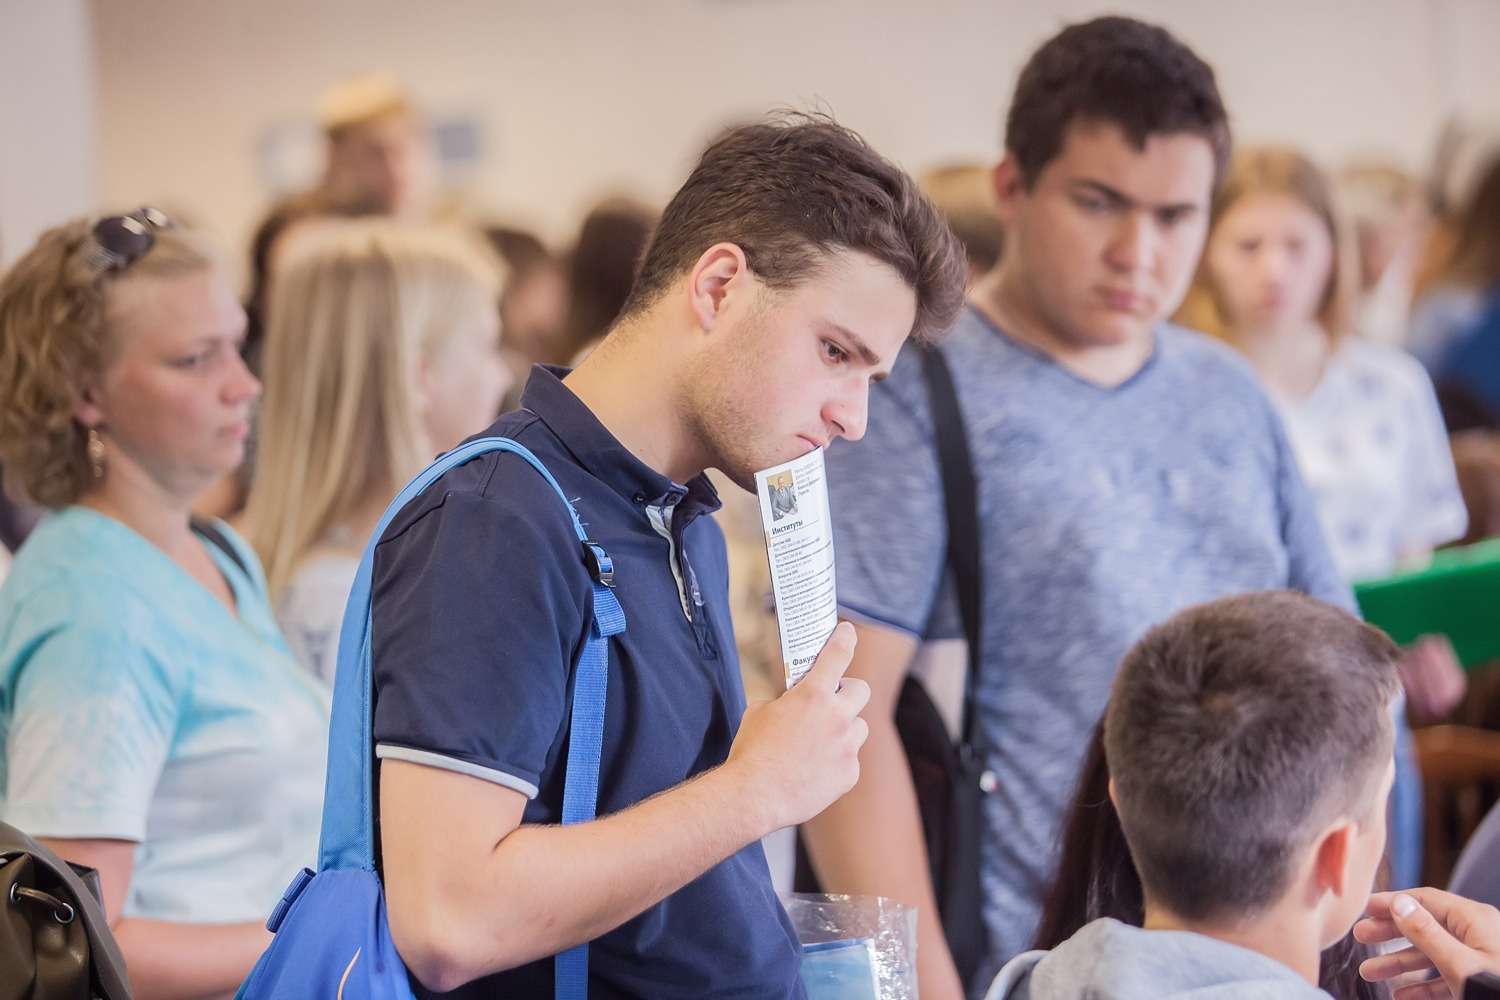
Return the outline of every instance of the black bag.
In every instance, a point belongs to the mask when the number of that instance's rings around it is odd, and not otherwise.
[[[112,936],[97,895],[94,870],[74,867],[14,827],[0,822],[0,968],[0,1000],[130,1000],[123,959]]]
[[[963,421],[949,367],[937,347],[922,351],[923,369],[931,404],[948,528],[947,561],[955,576],[958,602],[968,649],[968,665],[959,742],[954,743],[942,717],[922,683],[908,674],[898,697],[893,718],[911,769],[939,915],[957,971],[966,988],[972,981],[987,949],[987,934],[982,915],[981,854],[984,833],[983,802],[992,781],[974,741],[974,696],[980,666],[980,542],[976,484]]]
[[[1463,995],[1463,1000],[1500,1000],[1500,977],[1488,973],[1480,972],[1467,979]]]
[[[921,354],[933,415],[948,527],[947,561],[955,574],[960,611],[968,644],[968,664],[960,742],[955,744],[941,715],[921,681],[908,674],[899,693],[893,719],[911,770],[922,830],[927,847],[931,880],[947,944],[963,984],[970,986],[987,949],[987,932],[982,915],[983,891],[980,879],[984,797],[991,779],[974,744],[973,694],[979,670],[980,555],[976,489],[965,429],[948,366],[936,347]],[[798,892],[823,892],[799,836],[793,885]]]

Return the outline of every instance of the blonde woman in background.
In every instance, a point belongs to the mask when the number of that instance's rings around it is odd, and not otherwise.
[[[42,839],[66,859],[98,869],[104,905],[139,1000],[225,996],[236,988],[271,938],[263,924],[293,875],[316,858],[329,713],[327,688],[296,665],[278,631],[255,555],[226,525],[192,520],[190,510],[208,487],[240,465],[259,385],[240,358],[246,320],[219,254],[198,234],[176,228],[160,213],[147,210],[71,223],[46,232],[0,283],[0,449],[9,486],[51,511],[20,548],[0,596],[0,818]]]
[[[1357,270],[1352,247],[1341,227],[1330,180],[1307,158],[1289,149],[1248,149],[1237,155],[1213,205],[1210,232],[1186,318],[1190,323],[1224,338],[1247,357],[1261,376],[1284,421],[1302,473],[1314,494],[1324,531],[1339,568],[1352,581],[1380,578],[1405,563],[1421,563],[1435,547],[1463,535],[1466,517],[1450,451],[1430,379],[1416,360],[1400,350],[1371,342],[1351,329],[1350,309]]]
[[[486,427],[497,415],[512,378],[499,353],[499,265],[476,243],[457,231],[412,228],[374,219],[328,223],[293,245],[272,295],[264,367],[266,391],[261,410],[259,468],[244,514],[247,536],[264,563],[276,612],[295,655],[310,671],[332,682],[341,617],[361,553],[382,512],[401,487],[432,458]]]
[[[1467,517],[1432,383],[1419,363],[1403,351],[1350,334],[1347,307],[1355,270],[1327,177],[1304,156],[1286,149],[1248,149],[1237,154],[1212,206],[1209,235],[1195,285],[1180,317],[1190,325],[1218,334],[1242,352],[1258,372],[1284,422],[1299,468],[1312,493],[1326,539],[1340,569],[1351,581],[1385,576],[1400,564],[1425,560],[1434,547],[1463,535]],[[1464,676],[1446,640],[1430,637],[1415,644],[1402,663],[1402,678],[1417,715],[1438,718],[1452,709],[1465,690]],[[1398,780],[1392,794],[1391,858],[1394,887],[1414,886],[1420,876],[1421,810],[1417,778],[1404,724],[1398,727]]]

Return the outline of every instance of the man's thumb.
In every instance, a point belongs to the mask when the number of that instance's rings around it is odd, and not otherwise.
[[[1398,929],[1413,945],[1430,959],[1439,970],[1444,970],[1463,960],[1470,950],[1450,934],[1442,924],[1411,895],[1400,893],[1393,898],[1390,905],[1391,916]]]

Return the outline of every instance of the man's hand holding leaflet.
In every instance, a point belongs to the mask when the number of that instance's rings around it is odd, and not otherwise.
[[[405,962],[424,985],[442,992],[490,973],[546,957],[603,934],[661,900],[735,852],[775,830],[807,820],[851,788],[859,776],[858,754],[869,730],[860,714],[870,695],[866,683],[845,676],[856,642],[853,626],[839,625],[804,680],[775,700],[749,706],[725,764],[614,815],[569,827],[521,824],[525,795],[501,785],[449,771],[400,761],[383,761],[380,780],[383,861],[392,935]]]

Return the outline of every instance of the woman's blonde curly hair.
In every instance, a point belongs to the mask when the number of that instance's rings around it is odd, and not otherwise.
[[[108,319],[109,289],[122,275],[173,278],[216,265],[221,258],[202,235],[183,229],[157,229],[152,248],[122,271],[102,271],[87,251],[94,219],[78,219],[50,230],[0,279],[0,459],[5,465],[5,488],[16,499],[55,509],[77,501],[94,477],[86,452],[88,432],[74,417],[87,383],[101,377],[115,357]]]

